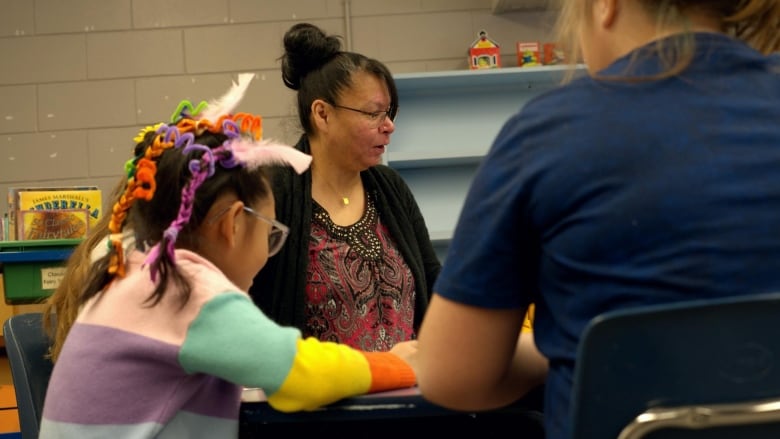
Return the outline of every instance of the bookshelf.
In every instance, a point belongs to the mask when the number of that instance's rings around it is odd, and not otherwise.
[[[439,257],[443,261],[468,188],[480,163],[498,132],[508,118],[534,97],[559,86],[570,66],[542,66],[398,74],[394,76],[399,92],[399,112],[396,121],[396,129],[385,156],[386,164],[398,170],[410,187],[420,206]],[[575,74],[584,69],[577,65]]]

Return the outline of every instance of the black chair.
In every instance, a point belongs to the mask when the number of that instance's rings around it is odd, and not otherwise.
[[[43,329],[42,318],[42,313],[27,313],[13,316],[6,320],[3,327],[3,334],[16,396],[22,439],[37,439],[42,415],[43,405],[51,373],[54,365],[46,356],[50,343]]]
[[[594,319],[586,329],[579,348],[572,397],[571,437],[575,439],[702,438],[780,438],[780,334],[777,329],[780,318],[780,294],[774,293],[710,300],[694,301],[624,310],[605,314]]]

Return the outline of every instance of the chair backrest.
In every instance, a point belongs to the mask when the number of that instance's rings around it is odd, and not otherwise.
[[[780,320],[780,294],[773,293],[709,300],[694,301],[630,309],[607,313],[594,319],[586,329],[579,347],[572,394],[571,437],[575,439],[660,438],[780,438],[780,333],[777,328]]]
[[[53,366],[52,362],[46,357],[50,343],[43,329],[42,313],[27,313],[13,316],[6,320],[3,327],[3,333],[15,391],[19,416],[22,439],[37,439],[45,396]]]

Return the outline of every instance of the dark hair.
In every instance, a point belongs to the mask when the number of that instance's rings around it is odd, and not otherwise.
[[[321,99],[334,104],[342,91],[353,86],[352,75],[357,72],[366,72],[374,75],[386,83],[391,99],[391,119],[395,116],[398,106],[398,94],[395,82],[388,68],[381,62],[358,53],[341,51],[341,40],[339,36],[328,35],[318,27],[308,23],[299,23],[294,25],[285,33],[283,41],[285,52],[281,58],[282,64],[282,77],[285,85],[289,88],[297,91],[297,101],[299,120],[305,133],[310,134],[312,129],[310,122],[311,104],[315,99]]]
[[[185,155],[180,148],[167,148],[156,160],[157,169],[155,174],[156,190],[151,200],[136,199],[128,211],[127,221],[132,227],[137,248],[143,249],[161,242],[164,232],[179,215],[183,189],[193,178],[189,170],[190,161],[200,161],[205,152],[195,149]],[[192,213],[187,223],[183,225],[176,239],[176,248],[196,249],[198,244],[195,232],[204,221],[211,207],[220,195],[231,193],[246,204],[252,204],[271,196],[266,173],[262,166],[252,170],[239,166],[228,168],[216,164],[213,175],[205,179],[195,192],[192,204]],[[180,298],[182,306],[188,301],[192,287],[165,251],[161,251],[159,262],[159,280],[153,292],[147,299],[149,306],[154,306],[162,300],[169,283],[173,281],[181,288],[182,294]],[[108,272],[110,253],[94,263],[85,291],[79,298],[79,304],[83,304],[104,289],[113,278]],[[194,137],[194,142],[213,149],[223,144],[227,138],[224,134],[206,131]],[[135,150],[149,148],[157,135],[152,132],[147,134]]]
[[[66,262],[64,277],[51,296],[47,299],[43,313],[43,327],[51,343],[47,357],[56,362],[67,335],[77,317],[82,293],[87,282],[93,275],[91,256],[93,250],[110,234],[109,226],[112,216],[103,214],[94,227],[90,229],[86,237],[74,250],[68,258]],[[112,190],[110,196],[111,201],[109,205],[113,205],[124,193],[127,182],[127,178],[123,175]],[[146,144],[153,139],[154,132],[149,132],[145,137],[149,139],[135,145],[133,151],[134,156],[142,155]]]

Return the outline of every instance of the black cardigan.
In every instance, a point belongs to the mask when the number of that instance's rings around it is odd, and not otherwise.
[[[290,232],[286,243],[279,253],[268,260],[266,265],[255,278],[249,292],[256,304],[271,318],[279,324],[304,328],[304,317],[305,289],[310,234],[313,211],[311,170],[299,175],[289,168],[277,168],[272,177],[272,188],[275,196],[277,220],[289,226]],[[441,269],[441,264],[430,241],[429,234],[421,212],[412,193],[397,171],[383,165],[378,165],[360,173],[366,191],[370,192],[381,220],[387,227],[406,263],[414,276],[416,293],[414,319],[414,330],[418,331],[432,292],[433,284]],[[306,153],[311,153],[308,139],[304,134],[295,147]]]

